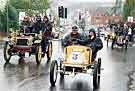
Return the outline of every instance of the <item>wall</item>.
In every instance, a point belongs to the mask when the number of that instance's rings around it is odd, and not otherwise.
[[[123,20],[124,19],[120,16],[91,16],[91,23],[95,25],[104,24],[106,24],[110,22],[118,22]]]

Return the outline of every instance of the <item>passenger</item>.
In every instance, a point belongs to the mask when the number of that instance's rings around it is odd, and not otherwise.
[[[128,27],[125,23],[124,26],[123,33],[124,37],[125,40],[126,36],[128,36]]]
[[[117,33],[115,34],[118,36],[122,36],[123,34],[123,28],[119,23],[116,30]]]
[[[52,33],[53,35],[52,30],[53,27],[47,16],[44,16],[43,21],[43,27],[44,31],[43,35],[46,40],[48,37],[53,37]]]
[[[39,34],[41,30],[42,32],[44,30],[43,27],[43,23],[41,19],[41,16],[39,15],[36,16],[36,21],[33,25],[33,33],[35,33]]]
[[[52,31],[53,26],[52,25],[49,20],[47,16],[44,16],[43,21],[43,32],[41,46],[42,44],[43,53],[46,53],[47,51],[47,45],[48,47],[50,43],[49,39],[50,41],[53,37],[54,39],[54,33]],[[48,60],[50,60],[49,58]]]
[[[130,24],[128,27],[128,33],[129,41],[131,44],[132,40],[132,29]]]
[[[88,38],[85,42],[87,46],[91,48],[92,50],[92,60],[93,62],[96,57],[97,53],[97,52],[103,48],[103,44],[101,39],[98,37],[96,37],[96,33],[94,29],[90,29],[89,31]]]

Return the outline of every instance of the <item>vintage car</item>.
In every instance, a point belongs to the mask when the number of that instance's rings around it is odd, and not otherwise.
[[[85,46],[77,45],[70,45],[72,46],[68,46],[64,48],[64,52],[65,56],[63,59],[64,60],[53,60],[50,67],[50,82],[52,86],[55,86],[56,80],[57,82],[57,76],[59,72],[60,74],[61,75],[59,76],[64,77],[64,75],[68,75],[73,74],[74,76],[78,73],[86,73],[93,76],[93,88],[96,89],[99,87],[100,80],[101,66],[101,58],[98,58],[97,62],[96,60],[92,60],[92,52],[91,48]],[[88,72],[90,73],[86,72],[90,69],[93,71]]]
[[[112,43],[111,48],[114,49],[114,46],[120,46],[126,49],[127,51],[128,43],[128,36],[115,36],[115,37],[112,41]]]
[[[47,54],[47,58],[50,59],[52,55],[52,43],[50,40],[49,46],[48,44],[47,51],[45,52],[42,51],[45,49],[42,49],[41,43],[42,39],[42,32],[38,33],[40,34],[34,33],[30,33],[22,32],[24,33],[19,33],[15,31],[15,32],[13,31],[9,36],[7,40],[5,41],[4,50],[4,58],[6,62],[9,62],[12,56],[17,55],[21,58],[19,59],[25,58],[23,57],[28,57],[32,55],[35,55],[37,65],[38,63],[39,65],[41,61],[44,56],[45,53]]]
[[[114,32],[110,31],[106,32],[105,35],[104,40],[108,41],[107,42],[107,48],[108,46],[109,41],[113,40],[114,36],[115,36]]]

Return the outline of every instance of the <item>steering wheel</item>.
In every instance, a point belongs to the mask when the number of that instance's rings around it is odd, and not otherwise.
[[[69,44],[72,45],[77,45],[79,40],[80,39],[74,38],[72,38],[68,40]]]

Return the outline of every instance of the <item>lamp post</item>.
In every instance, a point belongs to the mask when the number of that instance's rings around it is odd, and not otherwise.
[[[8,10],[9,6],[8,7],[9,3],[9,0],[7,0],[7,18],[6,16],[7,20],[7,29],[6,33],[8,34],[9,25],[8,24],[9,20],[8,22],[8,12],[9,14]]]

